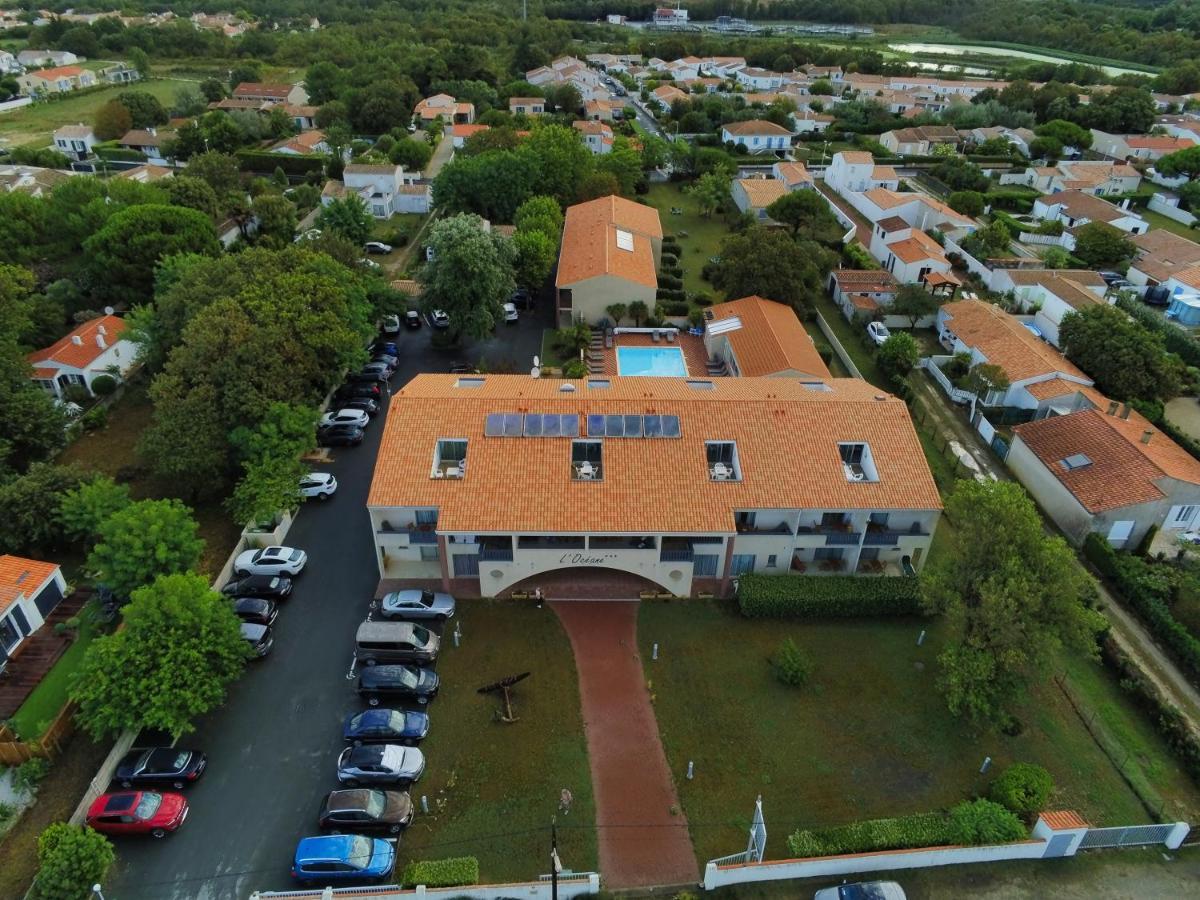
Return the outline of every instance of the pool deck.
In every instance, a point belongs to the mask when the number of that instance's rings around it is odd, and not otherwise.
[[[640,347],[665,348],[676,346],[682,349],[688,372],[686,376],[694,378],[708,378],[707,367],[708,355],[702,337],[680,332],[674,344],[663,341],[655,343],[650,334],[617,334],[613,340],[613,349],[603,350],[603,374],[613,376],[619,374],[615,349],[621,347]]]

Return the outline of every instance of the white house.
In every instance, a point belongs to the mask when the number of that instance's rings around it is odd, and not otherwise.
[[[298,134],[284,140],[270,148],[271,152],[302,156],[317,155],[327,155],[332,153],[332,149],[326,140],[324,130],[312,130]]]
[[[764,221],[768,219],[766,207],[790,192],[784,181],[774,178],[753,177],[732,180],[731,189],[731,196],[738,209],[742,212],[749,212],[757,218]]]
[[[39,629],[66,594],[66,584],[59,565],[4,554],[0,556],[0,669],[23,641]]]
[[[782,86],[784,74],[748,66],[739,68],[733,73],[737,82],[745,88],[754,91],[772,91],[777,90]]]
[[[880,135],[879,142],[892,153],[898,155],[912,155],[923,156],[931,154],[933,148],[941,145],[956,146],[960,139],[958,132],[952,126],[940,126],[928,125],[888,131]]]
[[[125,320],[113,315],[104,315],[80,325],[49,347],[27,354],[27,359],[32,368],[32,379],[48,392],[61,399],[70,385],[81,385],[91,391],[92,384],[99,375],[110,375],[121,378],[135,365],[137,358],[137,345],[122,336],[126,328]]]
[[[17,55],[17,60],[21,66],[27,68],[73,66],[82,60],[72,52],[62,50],[36,49],[21,50]]]
[[[603,155],[612,152],[614,137],[611,127],[603,122],[591,120],[581,120],[573,122],[573,127],[581,136],[585,144],[594,155]]]
[[[396,213],[424,213],[429,211],[431,199],[430,183],[420,181],[416,173],[405,173],[403,166],[386,164],[381,165],[353,163],[345,166],[342,181],[328,181],[322,192],[322,204],[327,205],[334,199],[354,194],[360,197],[373,217],[386,220]]]
[[[1111,134],[1095,129],[1090,129],[1093,136],[1092,150],[1103,155],[1119,160],[1134,159],[1156,161],[1166,155],[1195,146],[1196,142],[1189,137],[1166,135],[1153,135],[1133,134],[1123,135]]]
[[[523,114],[529,116],[535,116],[544,114],[546,110],[544,99],[536,97],[511,97],[509,100],[509,111],[513,114]]]
[[[0,74],[16,74],[22,72],[22,67],[17,60],[16,56],[5,50],[0,50]]]
[[[470,124],[474,122],[475,114],[474,105],[468,102],[459,102],[452,96],[444,93],[440,93],[419,101],[414,108],[414,116],[424,122],[431,122],[440,116],[446,124]]]
[[[1061,222],[1066,229],[1072,229],[1093,222],[1101,222],[1133,235],[1142,234],[1149,230],[1149,225],[1145,220],[1128,208],[1128,200],[1119,207],[1094,195],[1072,190],[1043,196],[1034,201],[1033,216],[1038,219]]]
[[[721,137],[723,142],[736,144],[752,154],[789,150],[792,144],[792,133],[785,128],[765,120],[750,120],[739,122],[732,122],[722,126]]]
[[[53,135],[55,149],[74,160],[84,160],[91,156],[93,147],[98,142],[92,126],[80,124],[59,127]]]
[[[1030,156],[1029,146],[1036,138],[1035,133],[1028,128],[1010,128],[1003,126],[993,126],[962,130],[958,133],[965,142],[978,146],[990,140],[999,139],[1016,148],[1026,157]]]
[[[894,169],[886,166],[877,166],[871,154],[865,151],[842,151],[834,154],[831,162],[825,173],[825,183],[848,199],[851,193],[860,193],[876,188],[897,189],[899,179]]]
[[[1156,229],[1132,238],[1132,242],[1138,247],[1138,253],[1127,272],[1126,276],[1130,283],[1138,287],[1151,287],[1165,283],[1178,274],[1200,266],[1200,245],[1164,229]]]
[[[772,176],[782,182],[789,193],[797,190],[808,189],[815,189],[812,177],[803,163],[779,161],[774,163],[771,170]]]
[[[65,93],[94,86],[97,82],[93,73],[78,66],[62,66],[28,72],[18,77],[18,83],[25,94],[35,96]]]
[[[1059,329],[1063,318],[1070,313],[1084,310],[1091,306],[1106,304],[1107,285],[1097,273],[1089,270],[995,269],[990,289],[1000,292],[1011,292],[1020,303],[1023,311],[1033,315],[1033,323],[1049,343],[1059,348]]]
[[[877,269],[860,270],[838,269],[831,272],[828,287],[830,293],[848,321],[852,321],[856,315],[872,318],[880,318],[887,327],[910,327],[912,323],[908,318],[886,315],[886,308],[894,302],[900,284],[893,274],[885,270]]]
[[[793,128],[795,133],[808,135],[824,133],[827,128],[833,123],[835,116],[828,114],[815,112],[806,108],[793,114],[791,118]]]
[[[951,265],[941,246],[921,229],[915,227],[896,215],[890,215],[874,223],[870,249],[873,256],[880,261],[886,271],[891,273],[900,284],[925,284],[929,289],[948,290],[952,294],[959,282],[951,273]]]
[[[290,84],[242,82],[231,92],[234,100],[255,100],[264,101],[273,105],[304,105],[308,103],[309,97],[302,83]]]
[[[1143,177],[1133,166],[1125,163],[1115,163],[1108,161],[1069,161],[1063,160],[1052,166],[1030,167],[1023,170],[1001,173],[1000,184],[1024,184],[1050,195],[1067,190],[1096,195],[1135,193]]]

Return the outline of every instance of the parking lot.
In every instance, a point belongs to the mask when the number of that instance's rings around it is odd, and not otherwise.
[[[307,504],[284,542],[308,552],[308,565],[279,614],[274,649],[267,658],[251,663],[222,708],[197,723],[197,730],[179,743],[208,753],[208,771],[188,793],[191,814],[179,832],[163,840],[119,839],[118,861],[106,886],[109,895],[128,900],[244,898],[254,889],[286,889],[293,886],[289,871],[297,839],[316,832],[316,815],[326,793],[338,787],[335,776],[336,758],[342,748],[341,725],[347,714],[362,708],[350,679],[354,631],[367,613],[378,579],[365,504],[383,424],[381,411],[360,447],[334,450],[332,463],[319,468],[335,474],[340,487],[329,502]],[[428,327],[398,335],[400,365],[391,382],[394,390],[422,371],[445,372],[452,362],[485,359],[492,370],[510,360],[516,371],[528,368],[540,347],[542,329],[552,318],[552,306],[544,297],[539,311],[523,312],[519,324],[500,325],[492,338],[451,351],[433,351]],[[431,729],[438,728],[435,703]],[[439,764],[430,757],[430,771]]]

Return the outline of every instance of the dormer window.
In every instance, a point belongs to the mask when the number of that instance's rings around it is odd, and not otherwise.
[[[735,442],[730,441],[706,441],[706,458],[711,480],[716,481],[740,481],[742,476]]]
[[[839,443],[839,452],[844,474],[847,480],[851,482],[875,482],[879,480],[877,471],[874,464],[868,443],[850,443]]]
[[[1090,466],[1092,464],[1092,460],[1084,454],[1074,454],[1059,461],[1062,468],[1067,471],[1072,471]]]
[[[573,440],[571,454],[571,472],[573,480],[590,481],[602,480],[603,474],[603,464],[602,441],[596,440]]]
[[[442,478],[462,479],[465,475],[467,452],[467,439],[439,439],[436,446],[434,463],[431,478]]]

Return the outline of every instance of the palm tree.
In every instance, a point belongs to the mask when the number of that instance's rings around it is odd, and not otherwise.
[[[613,321],[614,325],[619,325],[620,321],[627,315],[628,311],[627,305],[623,303],[614,303],[606,307],[606,311]]]
[[[636,326],[640,327],[642,322],[649,314],[649,310],[646,303],[640,300],[630,303],[628,309],[628,313],[634,320]]]

